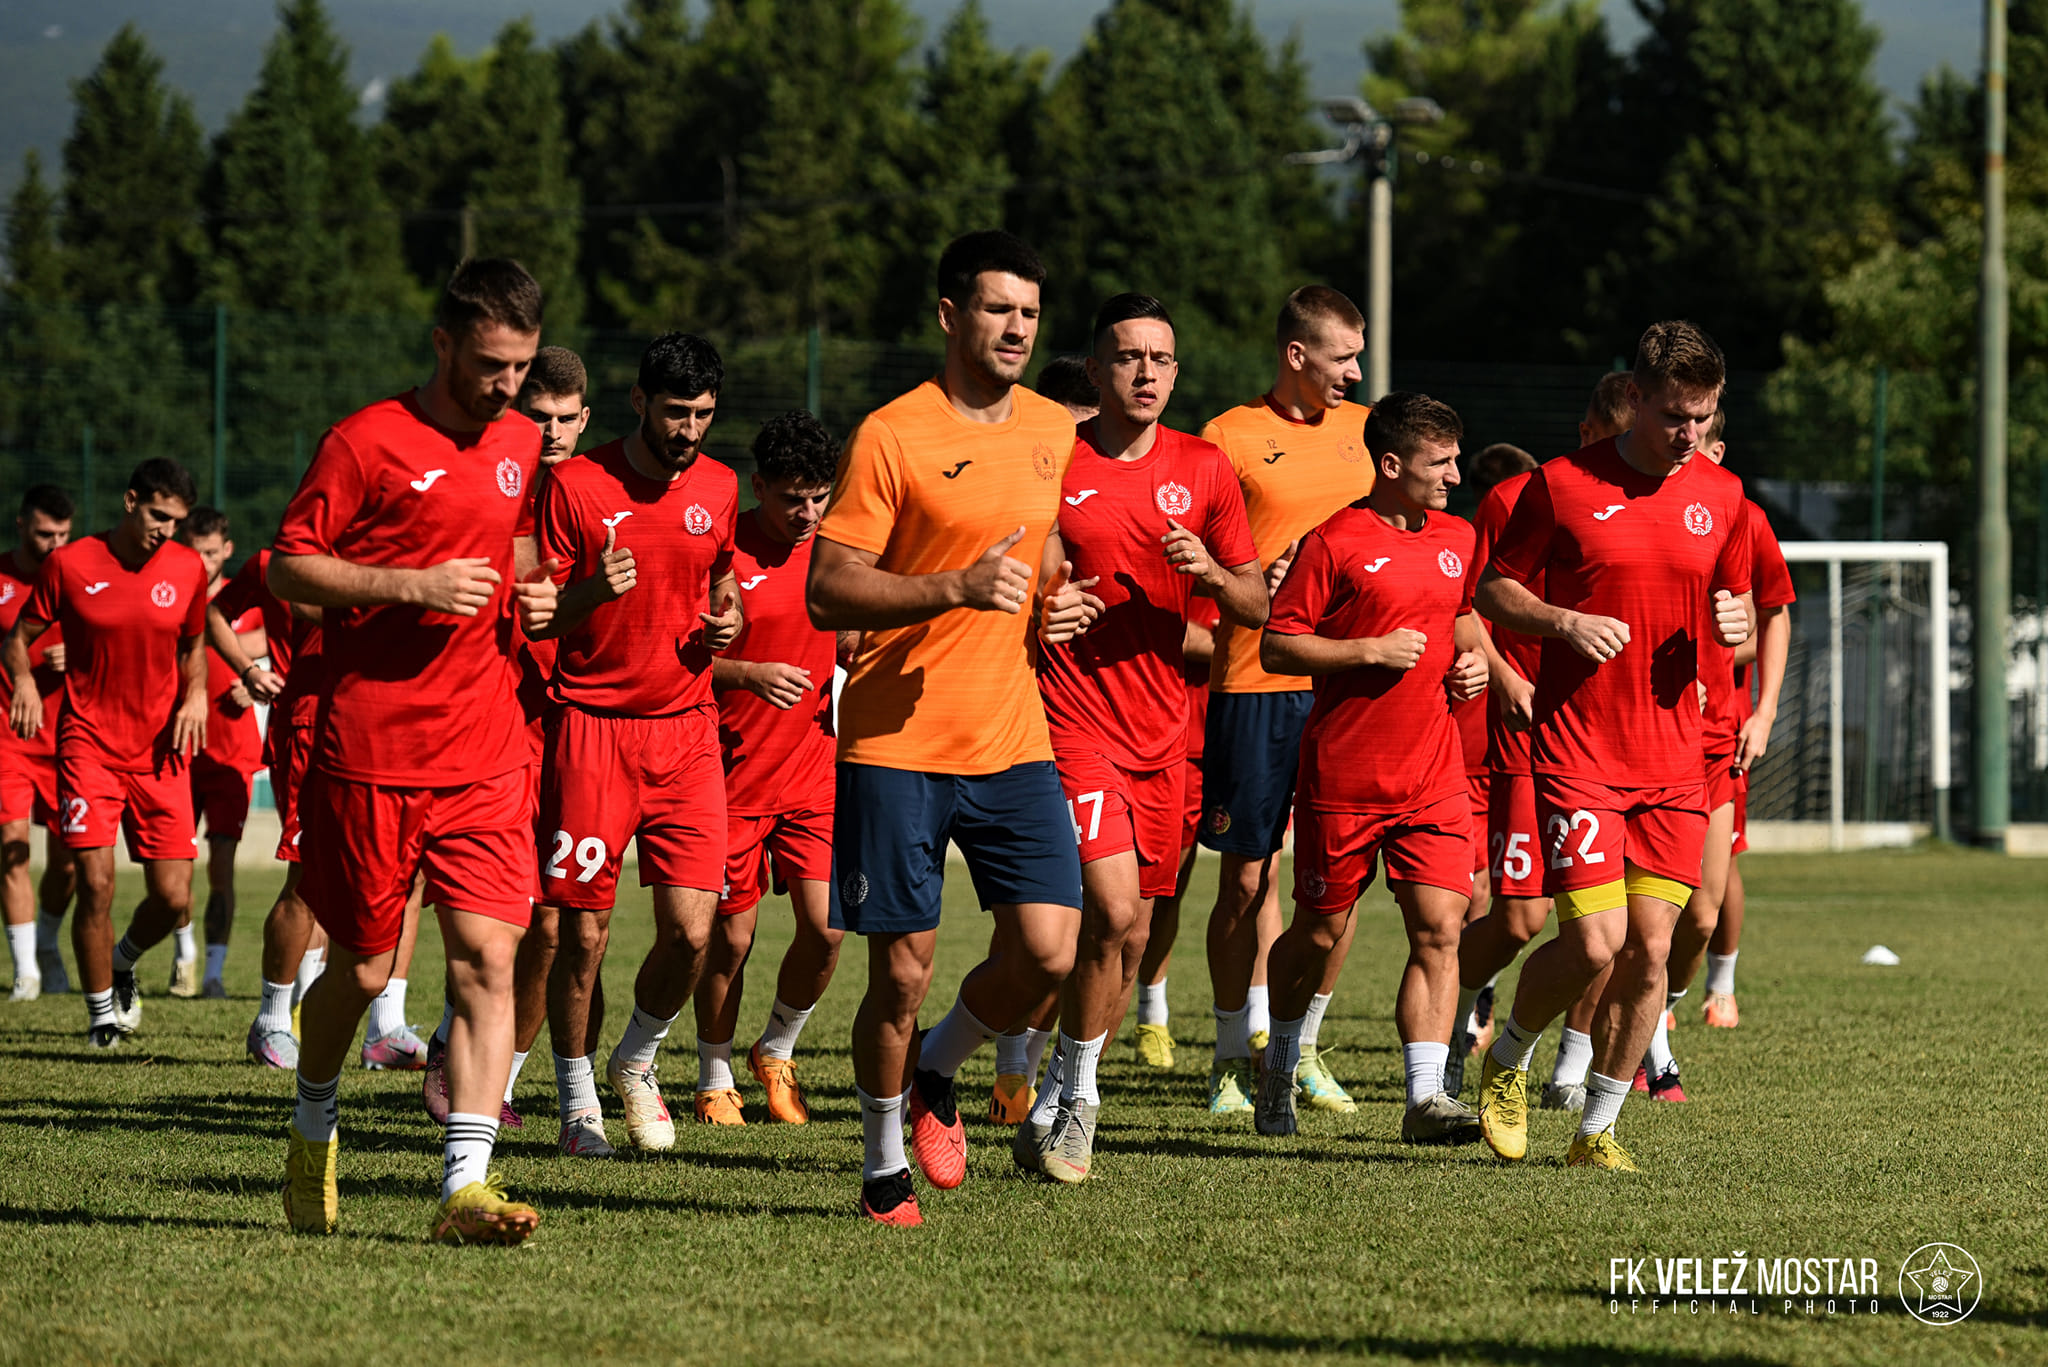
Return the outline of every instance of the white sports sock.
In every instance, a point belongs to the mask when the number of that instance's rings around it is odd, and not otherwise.
[[[40,912],[35,923],[37,933],[36,944],[39,952],[60,952],[61,946],[62,915]]]
[[[504,1091],[503,1100],[506,1105],[510,1105],[520,1074],[529,1055],[527,1051],[514,1051]]]
[[[1331,994],[1318,993],[1312,996],[1304,1017],[1300,1034],[1301,1047],[1304,1051],[1316,1049],[1319,1038],[1319,1030],[1332,999]]]
[[[114,991],[110,988],[100,992],[89,991],[85,994],[89,1012],[89,1028],[96,1028],[103,1025],[113,1025],[115,1021],[115,1012],[113,1002]]]
[[[1403,1044],[1403,1055],[1406,1078],[1406,1103],[1411,1109],[1444,1089],[1445,1074],[1450,1047],[1447,1042],[1427,1041]]]
[[[449,1041],[452,1024],[455,1015],[452,1000],[447,998],[444,993],[444,1011],[432,1038],[444,1045]]]
[[[561,1119],[565,1123],[575,1116],[601,1109],[595,1082],[594,1060],[587,1056],[567,1058],[555,1053],[553,1059],[558,1096],[558,1108]]]
[[[257,1023],[260,1029],[267,1031],[289,1031],[291,1027],[291,1002],[293,991],[293,983],[272,983],[266,980],[262,985],[262,996]]]
[[[909,1168],[904,1151],[901,1095],[877,1098],[857,1088],[862,1115],[865,1153],[863,1172],[864,1181],[900,1174]]]
[[[193,927],[188,925],[173,929],[174,960],[181,963],[190,961],[197,958],[197,947]]]
[[[999,1032],[979,1020],[959,997],[943,1019],[925,1034],[917,1067],[949,1077],[984,1043],[997,1037]]]
[[[324,950],[309,950],[302,956],[295,975],[292,1000],[294,1006],[300,1002],[324,969]]]
[[[815,1007],[797,1008],[789,1005],[778,996],[774,1000],[768,1020],[758,1040],[761,1055],[766,1058],[790,1059],[799,1036]]]
[[[1472,1019],[1473,1009],[1481,988],[1466,988],[1461,985],[1454,1015],[1454,1031],[1463,1030],[1469,1034],[1475,1033],[1472,1028]]]
[[[1025,1076],[1034,1076],[1039,1072],[1050,1042],[1054,1037],[1055,1032],[1050,1030],[1040,1030],[1027,1026],[1025,1033]]]
[[[1659,1012],[1650,1042],[1644,1065],[1650,1076],[1655,1077],[1660,1075],[1674,1062],[1664,1015]]]
[[[405,1028],[404,1007],[407,979],[394,977],[387,980],[385,988],[370,1002],[366,1030],[366,1041],[375,1041]]]
[[[124,935],[115,945],[112,957],[112,966],[115,972],[132,972],[144,951],[136,948],[128,935]]]
[[[7,940],[12,959],[16,979],[40,979],[40,970],[36,958],[36,941],[37,929],[34,922],[17,925],[7,925],[6,930]]]
[[[1062,1082],[1062,1102],[1069,1105],[1101,1104],[1096,1081],[1096,1066],[1107,1037],[1106,1033],[1087,1041],[1075,1041],[1061,1032],[1060,1048],[1067,1053],[1066,1067],[1067,1075]]]
[[[1593,1054],[1592,1043],[1588,1033],[1564,1027],[1551,1078],[1552,1085],[1565,1086],[1585,1085]]]
[[[486,1180],[499,1126],[498,1117],[450,1112],[444,1133],[444,1176],[441,1192],[443,1201],[471,1183]]]
[[[1292,1074],[1297,1071],[1304,1044],[1304,1033],[1307,1017],[1295,1019],[1275,1020],[1272,1024],[1272,1031],[1265,1058],[1266,1071],[1282,1074]]]
[[[1163,978],[1156,983],[1137,985],[1137,1019],[1140,1024],[1168,1025],[1170,1019],[1166,993],[1167,980]]]
[[[1631,1080],[1610,1078],[1596,1072],[1589,1074],[1586,1084],[1587,1097],[1578,1132],[1581,1136],[1592,1136],[1613,1128],[1631,1088]]]
[[[1216,1026],[1214,1057],[1219,1061],[1250,1058],[1250,1050],[1247,1024],[1248,1006],[1229,1011],[1212,1005]]]
[[[1048,1052],[1034,1105],[1030,1113],[1030,1123],[1042,1127],[1049,1127],[1056,1117],[1059,1103],[1064,1087],[1067,1068],[1066,1037],[1061,1034],[1058,1043]]]
[[[1677,1006],[1687,994],[1688,988],[1680,988],[1675,990],[1667,991],[1666,1011],[1675,1011]]]
[[[1734,976],[1739,950],[1725,955],[1718,955],[1710,952],[1707,956],[1706,991],[1710,994],[1732,995],[1734,991]]]
[[[1246,1002],[1248,1035],[1271,1031],[1270,985],[1254,985],[1248,988]]]
[[[1502,1028],[1491,1047],[1491,1055],[1498,1064],[1504,1067],[1524,1070],[1528,1068],[1541,1032],[1525,1030],[1509,1013],[1502,1019]]]
[[[636,1004],[628,1024],[614,1053],[615,1057],[622,1061],[644,1067],[654,1061],[660,1045],[677,1017],[673,1016],[664,1020],[650,1015]]]
[[[712,1043],[698,1037],[695,1041],[699,1067],[696,1091],[701,1092],[734,1089],[735,1085],[731,1064],[732,1042]]]
[[[324,1143],[333,1139],[338,1125],[338,1109],[337,1100],[339,1075],[322,1083],[309,1081],[303,1074],[296,1074],[297,1100],[294,1115],[294,1124],[301,1136],[311,1142]]]
[[[1024,1029],[1011,1033],[1006,1033],[998,1036],[996,1042],[996,1070],[999,1076],[1027,1076],[1030,1070],[1027,1055],[1028,1043]]]
[[[206,964],[204,976],[207,981],[217,982],[222,980],[228,948],[226,943],[213,944],[209,943],[206,949]]]

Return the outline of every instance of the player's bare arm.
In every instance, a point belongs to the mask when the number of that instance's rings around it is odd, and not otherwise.
[[[1197,579],[1196,593],[1216,600],[1223,615],[1235,624],[1254,629],[1262,627],[1271,610],[1267,577],[1256,560],[1232,567],[1222,567],[1196,534],[1169,517],[1169,530],[1161,539],[1164,554],[1177,572]]]
[[[1290,542],[1280,555],[1266,567],[1264,574],[1266,590],[1269,598],[1277,593],[1291,566],[1292,561],[1299,551],[1299,539]]]
[[[699,614],[699,620],[705,624],[707,645],[715,652],[724,650],[737,638],[745,623],[735,572],[730,567],[711,583],[708,599],[717,609]]]
[[[1490,667],[1482,642],[1488,642],[1487,634],[1480,626],[1474,613],[1466,612],[1456,618],[1454,624],[1454,642],[1458,652],[1447,679],[1452,696],[1459,701],[1469,701],[1485,691],[1490,677]]]
[[[24,739],[33,739],[41,730],[44,711],[39,689],[35,685],[29,656],[30,646],[48,630],[50,624],[23,613],[6,637],[4,647],[0,647],[0,667],[4,667],[12,680],[14,690],[9,723],[16,734]]]
[[[255,661],[264,652],[260,646],[268,643],[260,632],[236,633],[224,615],[217,607],[209,605],[207,612],[207,641],[236,674],[237,679],[253,700],[265,703],[273,702],[282,692],[285,680],[272,671],[259,666]]]
[[[1261,636],[1261,665],[1270,673],[1300,676],[1321,676],[1369,666],[1379,666],[1405,671],[1417,665],[1427,648],[1427,634],[1408,628],[1400,628],[1382,637],[1332,639],[1309,634],[1266,632]]]
[[[1762,612],[1754,644],[1759,684],[1759,696],[1752,714],[1742,725],[1738,734],[1738,748],[1734,766],[1737,771],[1747,770],[1766,754],[1778,706],[1789,649],[1791,626],[1789,614],[1784,606],[1775,606]]]
[[[491,602],[502,579],[488,557],[454,558],[423,569],[360,565],[327,555],[273,555],[267,574],[268,587],[280,598],[321,607],[407,605],[464,617],[475,617]]]
[[[1561,638],[1582,656],[1597,663],[1612,659],[1629,643],[1629,627],[1618,619],[1579,613],[1546,603],[1524,585],[1497,573],[1490,566],[1483,574],[1475,594],[1475,606],[1486,619],[1524,634]]]
[[[608,527],[597,570],[592,574],[562,586],[557,595],[550,623],[537,632],[529,632],[529,639],[547,639],[565,636],[584,624],[598,607],[621,598],[637,586],[637,567],[631,547],[618,547],[616,527]]]
[[[1215,646],[1214,633],[1206,626],[1190,621],[1185,624],[1182,649],[1183,659],[1187,664],[1198,667],[1207,667],[1213,659]]]
[[[816,539],[806,586],[806,608],[813,625],[822,630],[873,630],[913,625],[958,608],[1019,613],[1031,599],[1033,583],[1031,566],[1007,554],[1026,534],[1022,526],[991,545],[971,567],[922,575],[902,575],[878,569],[879,554],[850,547],[820,535]]]
[[[712,685],[715,693],[744,688],[780,710],[789,710],[802,700],[804,694],[816,686],[808,671],[788,663],[720,658],[712,662]]]
[[[1533,724],[1534,684],[1522,675],[1499,650],[1490,633],[1481,629],[1479,633],[1479,647],[1487,662],[1490,687],[1498,697],[1504,722],[1510,731],[1528,730]]]
[[[180,638],[179,659],[185,686],[183,697],[172,719],[171,746],[173,752],[188,756],[195,755],[205,747],[208,720],[207,671],[204,641],[200,635]]]

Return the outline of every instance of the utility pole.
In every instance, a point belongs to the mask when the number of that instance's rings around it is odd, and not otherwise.
[[[2007,504],[2008,290],[2005,257],[2005,167],[2007,49],[2007,0],[1984,0],[1985,125],[1980,320],[1977,557],[1973,632],[1973,679],[1975,844],[2002,852],[2005,848],[2010,814],[2010,726],[2006,693],[2006,641],[2011,599],[2011,551]]]

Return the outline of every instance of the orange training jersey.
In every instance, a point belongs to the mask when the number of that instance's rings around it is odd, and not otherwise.
[[[1075,445],[1075,422],[1064,407],[1018,386],[1011,419],[995,424],[972,422],[955,409],[938,383],[930,380],[866,417],[847,445],[819,537],[878,556],[877,568],[900,575],[918,575],[969,568],[989,547],[1022,526],[1025,535],[1007,554],[1036,571],[1056,519],[1061,481]],[[908,627],[865,631],[840,698],[838,760],[920,772],[983,775],[1052,756],[1032,659],[1036,620],[1029,603],[1018,614],[957,608]]]
[[[1267,567],[1293,542],[1326,521],[1340,509],[1365,497],[1373,486],[1373,465],[1363,441],[1363,425],[1370,408],[1347,402],[1310,423],[1284,417],[1265,397],[1219,414],[1200,435],[1223,449],[1238,475],[1261,565]],[[1268,674],[1259,663],[1259,631],[1240,628],[1225,618],[1217,629],[1210,678],[1213,690],[1232,693],[1309,691],[1309,678]]]

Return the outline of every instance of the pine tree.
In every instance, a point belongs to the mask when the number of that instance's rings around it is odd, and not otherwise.
[[[59,242],[57,201],[45,179],[38,153],[27,152],[22,175],[10,200],[6,245],[10,273],[4,288],[6,307],[0,311],[0,367],[10,378],[0,389],[0,448],[8,453],[2,469],[11,489],[64,468],[79,449],[81,426],[89,420],[87,379],[91,371],[87,318],[71,297],[64,251]]]

